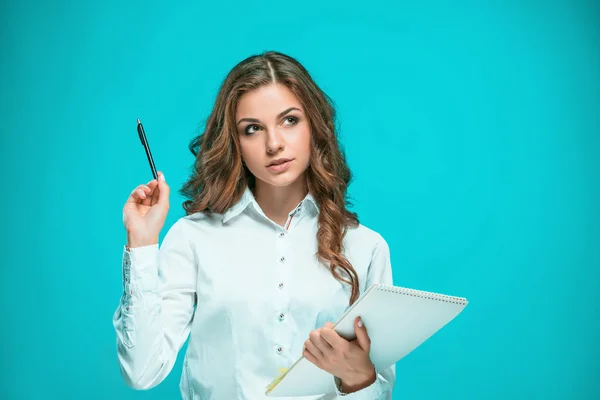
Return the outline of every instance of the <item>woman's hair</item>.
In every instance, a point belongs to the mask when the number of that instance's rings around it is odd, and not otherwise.
[[[349,226],[358,226],[358,215],[347,210],[346,204],[351,204],[347,197],[347,187],[353,178],[337,139],[336,124],[336,114],[333,101],[317,85],[303,66],[293,58],[278,52],[269,51],[248,57],[235,66],[226,77],[218,92],[214,107],[206,123],[204,131],[190,142],[189,147],[195,158],[191,176],[179,191],[187,200],[182,203],[187,215],[198,212],[223,213],[240,200],[246,187],[254,190],[255,178],[242,161],[240,144],[235,121],[237,102],[243,94],[263,86],[275,83],[285,85],[302,103],[311,128],[311,146],[310,163],[306,173],[306,182],[308,189],[314,196],[320,208],[317,237],[318,244],[317,259],[327,266],[338,281],[351,285],[350,306],[354,303],[359,295],[358,275],[350,263],[343,255],[343,239]]]

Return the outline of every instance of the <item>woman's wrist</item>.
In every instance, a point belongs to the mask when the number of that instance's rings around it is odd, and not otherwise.
[[[127,232],[127,237],[126,248],[134,248],[148,246],[158,244],[158,237],[144,237]]]
[[[371,372],[367,374],[358,376],[353,379],[341,379],[341,386],[342,392],[347,393],[352,393],[365,388],[371,385],[375,382],[377,378],[377,374],[374,368]]]

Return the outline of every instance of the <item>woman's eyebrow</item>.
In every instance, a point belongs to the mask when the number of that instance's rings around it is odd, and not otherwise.
[[[295,110],[301,111],[299,108],[295,107],[290,107],[277,115],[276,118],[277,119],[281,118],[282,117],[292,111]],[[243,118],[239,120],[236,125],[238,125],[242,122],[244,121],[251,122],[260,122],[260,120],[253,118]]]

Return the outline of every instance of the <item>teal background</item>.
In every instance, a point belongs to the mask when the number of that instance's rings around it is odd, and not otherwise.
[[[0,399],[178,399],[183,350],[170,376],[157,388],[142,393],[126,388],[118,371],[112,316],[121,296],[122,206],[133,187],[152,178],[135,130],[137,117],[143,121],[157,165],[175,190],[182,186],[193,160],[186,146],[210,111],[219,84],[231,67],[249,55],[272,49],[297,57],[338,105],[343,145],[356,178],[350,190],[362,223],[382,233],[391,247],[395,284],[467,297],[471,303],[458,318],[399,363],[394,399],[591,399],[600,396],[599,367],[600,167],[599,4],[593,1],[421,2],[210,2],[147,2],[13,1],[0,4],[0,113],[2,257],[1,281],[2,322]],[[181,196],[173,189],[167,227],[183,215]]]

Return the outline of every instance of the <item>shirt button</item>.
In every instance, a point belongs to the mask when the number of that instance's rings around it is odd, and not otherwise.
[[[283,262],[281,263],[285,262],[285,257],[282,256],[280,259],[280,262]]]
[[[281,354],[283,350],[282,347],[277,347],[276,351],[277,351],[278,354]]]
[[[279,320],[282,321],[284,320],[285,316],[282,312],[279,316]]]
[[[279,235],[280,238],[284,238],[285,234],[285,232],[281,232]]]
[[[280,284],[279,282],[278,288],[281,289],[283,288],[284,284],[282,281]]]

